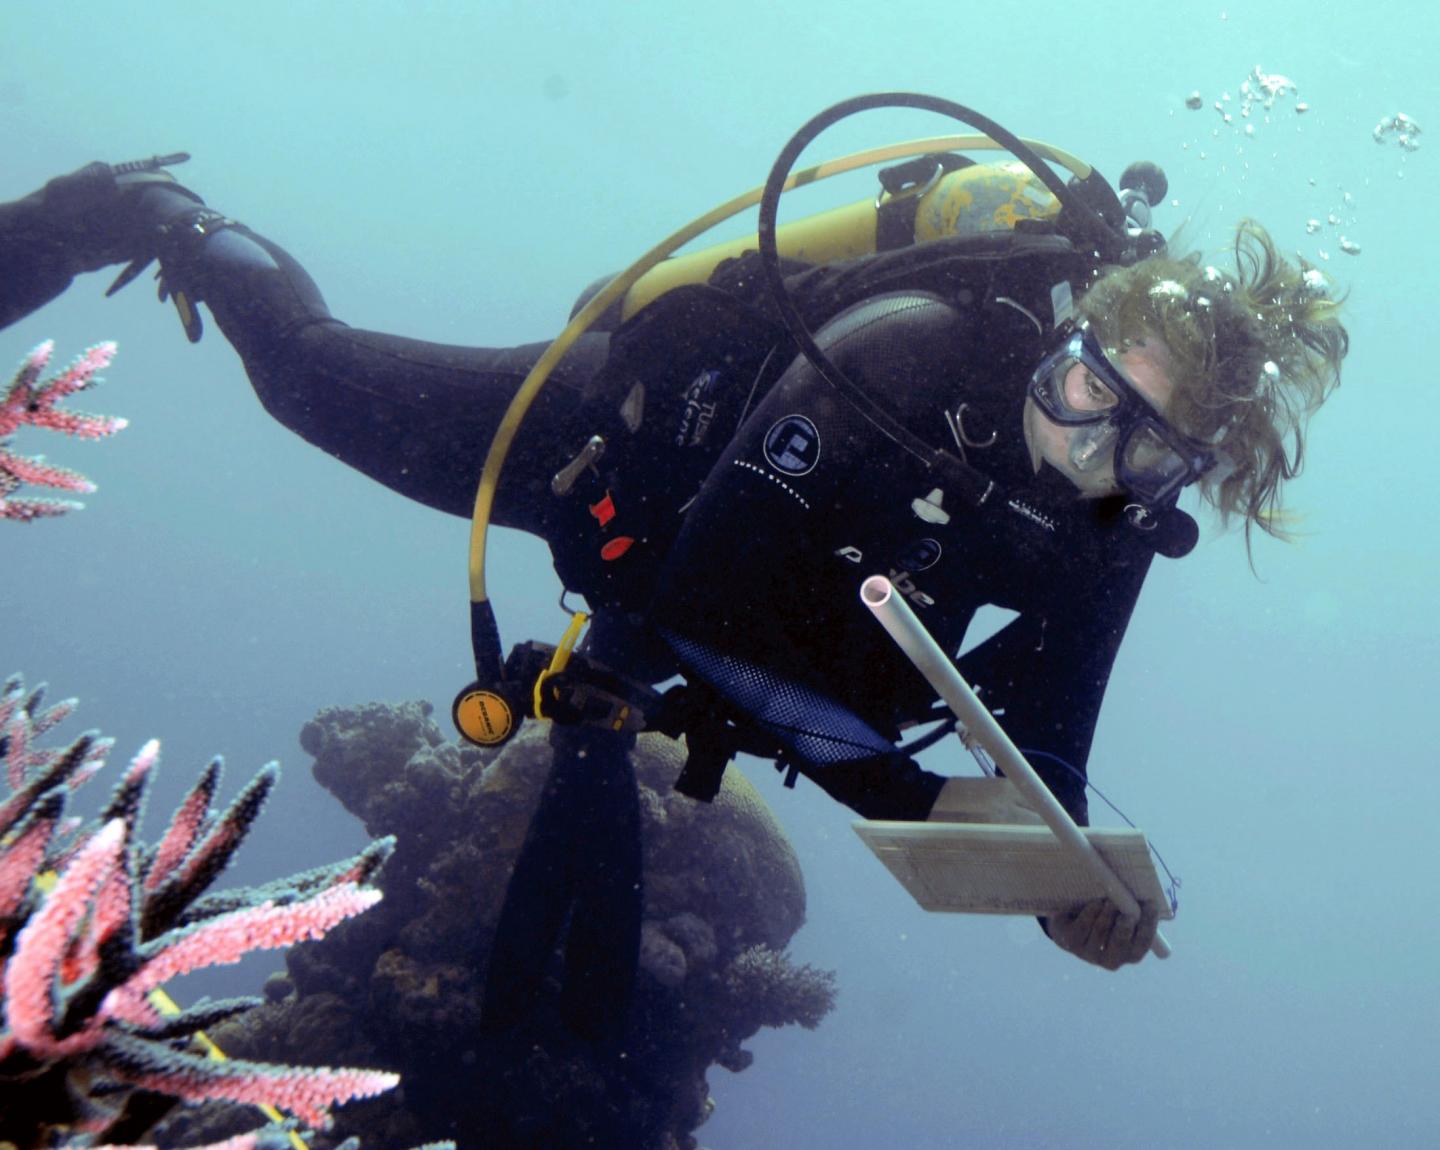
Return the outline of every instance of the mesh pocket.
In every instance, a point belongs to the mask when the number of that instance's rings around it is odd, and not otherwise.
[[[684,663],[716,691],[807,762],[824,765],[892,751],[894,745],[854,713],[820,692],[788,679],[768,669],[719,652],[668,630],[663,634]]]

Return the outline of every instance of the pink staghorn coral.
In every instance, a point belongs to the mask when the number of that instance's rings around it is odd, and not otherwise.
[[[129,1044],[135,1046],[133,1061],[124,1057],[127,1052],[117,1045],[106,1052],[111,1066],[134,1086],[191,1100],[218,1099],[261,1105],[268,1104],[291,1112],[304,1122],[321,1128],[329,1124],[328,1108],[338,1102],[375,1096],[399,1084],[396,1074],[348,1069],[273,1067],[239,1061],[215,1062],[197,1059],[181,1062],[171,1056],[162,1061],[146,1059],[154,1049],[138,1050],[138,1044]]]
[[[179,934],[177,940],[150,959],[124,984],[111,992],[117,1002],[126,997],[134,998],[179,976],[203,967],[237,962],[251,950],[280,948],[302,941],[318,939],[338,923],[373,906],[382,899],[379,889],[362,889],[353,882],[344,882],[307,900],[280,907],[268,900],[255,907],[232,912]]]
[[[24,521],[56,516],[83,506],[73,501],[12,497],[13,491],[25,484],[81,493],[93,492],[95,486],[80,473],[45,463],[42,457],[21,456],[10,449],[13,434],[23,425],[52,430],[80,438],[99,438],[111,435],[128,424],[124,418],[92,415],[60,409],[57,404],[70,395],[98,384],[97,372],[109,365],[117,346],[108,342],[91,347],[62,372],[43,382],[37,382],[53,354],[53,341],[46,341],[27,354],[7,390],[0,397],[0,518]]]
[[[62,1039],[56,1034],[55,991],[61,969],[74,936],[91,913],[98,888],[120,864],[120,854],[125,845],[125,823],[115,819],[88,840],[18,936],[13,953],[4,967],[5,1028],[19,1046],[44,1059],[58,1059],[97,1045],[103,1021],[97,1016],[83,1029]]]
[[[218,1099],[279,1106],[314,1126],[326,1124],[328,1107],[392,1088],[396,1075],[362,1070],[299,1067],[213,1060],[182,1048],[197,1031],[257,1004],[253,998],[201,1004],[175,1017],[162,1017],[148,994],[171,977],[318,936],[377,902],[381,894],[368,885],[394,844],[383,839],[352,859],[262,888],[206,894],[257,816],[278,775],[273,764],[264,768],[221,815],[209,811],[221,765],[214,761],[176,813],[156,850],[136,842],[136,827],[159,748],[152,740],[134,758],[94,827],[85,830],[63,817],[69,793],[98,769],[110,745],[87,734],[63,749],[40,748],[36,737],[73,709],[73,701],[42,710],[43,687],[27,694],[18,675],[0,691],[0,753],[10,794],[0,802],[0,1124],[0,1141],[32,1146],[63,1125],[101,1136],[130,1122],[125,1103],[137,1089],[191,1101]]]
[[[263,1136],[252,1133],[229,1138],[223,1141],[196,1148],[193,1150],[263,1150],[272,1145],[282,1145],[266,1139],[262,1141]],[[96,1150],[158,1150],[154,1146],[124,1147],[116,1145],[108,1145],[93,1148]]]

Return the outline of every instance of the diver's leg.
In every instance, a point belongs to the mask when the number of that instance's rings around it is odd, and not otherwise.
[[[469,516],[477,482],[494,430],[545,344],[499,349],[448,346],[350,328],[332,316],[317,286],[301,266],[278,245],[204,207],[176,187],[148,189],[143,204],[156,227],[167,286],[207,305],[225,335],[240,354],[254,388],[268,411],[303,438],[394,490],[442,511]],[[603,363],[609,340],[598,335],[583,337],[555,371],[522,426],[507,463],[494,517],[496,523],[539,532],[547,481],[587,439],[578,393]]]
[[[569,1029],[590,1039],[616,1038],[623,1033],[632,998],[638,964],[643,902],[643,858],[639,801],[634,769],[629,759],[634,737],[592,728],[573,730],[570,742],[584,752],[585,787],[590,798],[577,837],[579,891],[566,939],[562,1013]]]
[[[574,901],[576,876],[574,858],[585,815],[583,778],[558,737],[565,728],[555,727],[551,733],[553,761],[510,877],[489,955],[481,1016],[482,1029],[494,1031],[512,1026],[532,1013],[548,965]]]
[[[568,1026],[583,1037],[600,1038],[618,1035],[628,1013],[638,957],[642,899],[639,800],[628,752],[634,738],[591,728],[556,725],[549,734],[554,760],[510,879],[490,952],[481,1023],[490,1031],[514,1025],[533,1011],[546,970],[569,914],[570,923],[565,946],[565,980],[562,1011]]]

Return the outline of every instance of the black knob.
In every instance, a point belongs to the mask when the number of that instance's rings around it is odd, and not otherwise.
[[[1132,189],[1141,193],[1152,207],[1162,202],[1168,191],[1168,180],[1163,171],[1157,164],[1146,160],[1130,164],[1122,173],[1119,186],[1123,190]]]

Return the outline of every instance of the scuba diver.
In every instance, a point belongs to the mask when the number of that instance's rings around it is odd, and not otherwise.
[[[1306,421],[1336,385],[1349,341],[1323,276],[1280,255],[1264,228],[1247,220],[1236,230],[1231,271],[1168,251],[1147,209],[1164,195],[1163,173],[1141,165],[1119,194],[1083,164],[1065,184],[1028,145],[973,112],[965,118],[1026,162],[1002,167],[929,151],[881,174],[884,193],[827,257],[813,235],[787,247],[773,207],[798,151],[828,125],[868,104],[853,100],[810,122],[770,173],[758,239],[660,265],[574,336],[517,424],[508,415],[547,345],[486,349],[446,346],[351,328],[331,315],[315,283],[286,251],[172,179],[173,156],[120,170],[94,164],[0,210],[1,324],[54,297],[75,273],[129,260],[118,287],[154,258],[191,340],[200,338],[202,301],[239,355],[266,410],[305,439],[395,491],[448,514],[470,516],[498,427],[513,430],[485,518],[546,539],[562,582],[595,612],[587,639],[568,665],[550,648],[523,644],[501,667],[477,656],[477,691],[457,701],[457,724],[483,744],[547,675],[555,764],[514,873],[489,964],[484,1024],[502,1028],[526,1015],[566,923],[564,1010],[574,1030],[598,1038],[622,1028],[639,945],[640,818],[628,751],[639,728],[685,735],[689,758],[676,788],[707,800],[737,751],[765,756],[870,819],[926,820],[947,782],[912,757],[955,725],[933,708],[933,692],[860,604],[858,586],[875,571],[885,572],[1072,816],[1086,823],[1086,761],[1107,681],[1151,560],[1188,553],[1198,528],[1176,501],[1190,487],[1225,519],[1278,536],[1281,489],[1302,465]],[[1104,898],[1040,924],[1060,947],[1109,970],[1142,959],[1155,933],[1154,907],[1135,921]],[[1017,613],[1001,631],[959,656],[972,617],[987,604]],[[931,722],[937,731],[902,745],[902,732]],[[959,202],[971,217],[934,222]],[[475,644],[496,646],[482,618]]]

